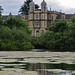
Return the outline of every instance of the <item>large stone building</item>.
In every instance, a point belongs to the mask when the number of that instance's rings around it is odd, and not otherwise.
[[[60,12],[50,10],[52,9],[48,10],[47,7],[47,3],[43,0],[41,3],[41,9],[36,10],[35,7],[35,2],[34,4],[33,0],[31,0],[30,4],[29,5],[30,9],[29,10],[29,15],[20,15],[22,14],[16,15],[12,15],[11,13],[8,15],[4,15],[2,16],[4,20],[4,21],[10,17],[13,16],[11,17],[21,18],[27,20],[29,24],[29,27],[32,31],[32,36],[37,37],[39,37],[42,33],[46,32],[46,28],[50,27],[52,23],[53,20],[57,21],[62,20],[64,20],[69,21],[73,15],[74,14],[67,14]]]
[[[53,20],[57,21],[62,20],[67,20],[67,21],[71,19],[69,18],[71,18],[73,14],[67,14],[60,12],[55,11],[51,11],[51,8],[49,12],[47,9],[47,3],[43,0],[41,4],[41,9],[36,10],[35,7],[35,3],[33,1],[29,4],[30,6],[29,13],[28,17],[29,16],[28,20],[29,24],[29,27],[32,31],[32,36],[37,37],[39,37],[42,33],[46,32],[46,28],[50,27]]]

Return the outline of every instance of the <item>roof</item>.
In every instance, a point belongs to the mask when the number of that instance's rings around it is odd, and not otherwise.
[[[61,19],[62,17],[61,13],[60,15],[59,13],[56,18],[57,19]]]
[[[43,5],[47,5],[47,3],[43,0],[44,1],[40,4]]]
[[[2,16],[3,20],[6,20],[8,17],[8,15],[4,15]]]
[[[21,15],[13,15],[13,18],[17,17],[15,18],[20,19],[21,19]]]
[[[65,14],[65,18],[68,19],[72,19],[70,18],[74,15],[72,14]]]
[[[59,12],[55,11],[47,11],[48,14],[57,14]]]
[[[28,4],[30,5],[35,5],[35,3],[33,1]]]
[[[2,17],[4,21],[8,19],[9,15],[2,15]],[[21,18],[21,15],[12,15],[13,18],[15,18],[15,17],[19,19]]]

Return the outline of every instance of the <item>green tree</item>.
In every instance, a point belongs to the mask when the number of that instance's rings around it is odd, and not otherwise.
[[[27,27],[28,25],[27,21],[23,20],[24,19],[19,19],[11,17],[10,18],[6,20],[4,24],[6,25],[4,26],[7,26],[11,28],[11,29],[15,26],[17,28],[19,28],[24,27],[28,29]]]
[[[33,48],[31,41],[32,40],[31,31],[28,27],[28,26],[27,22],[22,19],[12,18],[12,17],[8,19],[7,19],[4,24],[4,26],[3,24],[0,28],[0,50],[24,50]]]
[[[46,33],[45,33],[38,39],[37,43],[35,42],[34,41],[35,46],[37,46],[38,48],[38,46],[43,48],[50,49],[51,51],[51,49],[56,51],[56,50],[60,51],[59,50],[63,51],[64,50],[68,50],[69,46],[68,43],[69,45],[68,41],[68,37],[69,39],[68,33],[67,33],[69,29],[68,28],[67,22],[63,21],[54,22],[56,21],[54,21],[53,25],[48,29],[47,29]],[[72,48],[71,47],[71,49],[72,49]]]
[[[67,39],[68,48],[74,50],[75,50],[75,15],[74,15],[71,20],[71,22],[69,22],[67,36],[68,34],[68,41]]]
[[[1,5],[0,8],[0,16],[1,16],[3,9]]]
[[[55,32],[65,32],[63,31],[67,28],[66,21],[57,21],[59,22],[54,22],[51,27],[50,29]]]
[[[2,17],[0,17],[0,26],[4,25],[3,24]]]
[[[71,17],[71,22],[74,23],[75,23],[75,13],[73,17]]]
[[[22,15],[23,14],[28,15],[29,9],[29,3],[33,0],[27,0],[25,1],[24,2],[24,3],[21,7],[19,11],[19,13],[20,11]],[[35,9],[38,9],[39,7],[36,3],[35,5]]]

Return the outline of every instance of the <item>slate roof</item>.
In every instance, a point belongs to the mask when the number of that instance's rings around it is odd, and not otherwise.
[[[44,1],[40,4],[42,5],[46,5],[48,4]]]
[[[61,19],[62,15],[61,17],[61,14],[58,14],[56,18],[57,19]]]
[[[8,17],[8,15],[4,15],[2,16],[3,20],[6,20]]]
[[[65,19],[72,19],[70,18],[74,15],[72,14],[65,14]]]
[[[35,5],[35,3],[33,1],[28,4],[30,5]]]
[[[2,15],[3,21],[8,20],[6,19],[10,16],[8,15]],[[13,18],[15,18],[15,17],[19,19],[21,18],[21,15],[12,15]]]
[[[21,15],[13,15],[14,19],[15,17],[19,19],[21,18]]]

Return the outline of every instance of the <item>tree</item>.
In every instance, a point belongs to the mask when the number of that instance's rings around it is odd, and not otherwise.
[[[22,27],[26,27],[28,29],[27,27],[28,25],[27,21],[23,20],[24,19],[19,19],[11,17],[5,21],[5,26],[7,26],[11,28],[12,29],[14,27],[18,28]]]
[[[71,22],[74,23],[75,23],[75,13],[74,15],[71,19]]]
[[[57,33],[58,32],[65,32],[63,31],[67,28],[66,21],[57,21],[59,22],[54,22],[51,27],[50,29],[55,32]]]
[[[2,17],[0,17],[0,26],[4,25],[3,24]]]
[[[28,27],[28,25],[26,21],[22,19],[19,19],[11,17],[12,18],[7,19],[4,24],[0,27],[0,34],[1,32],[0,37],[0,50],[24,50],[33,48],[32,44],[31,43],[32,38],[31,33],[31,31]]]
[[[0,8],[0,16],[1,16],[3,9],[1,5]]]
[[[25,1],[24,2],[24,3],[21,7],[19,11],[19,13],[20,11],[22,15],[23,14],[28,15],[29,9],[29,3],[33,0],[27,0]],[[39,7],[36,3],[35,5],[35,9],[38,9]]]

